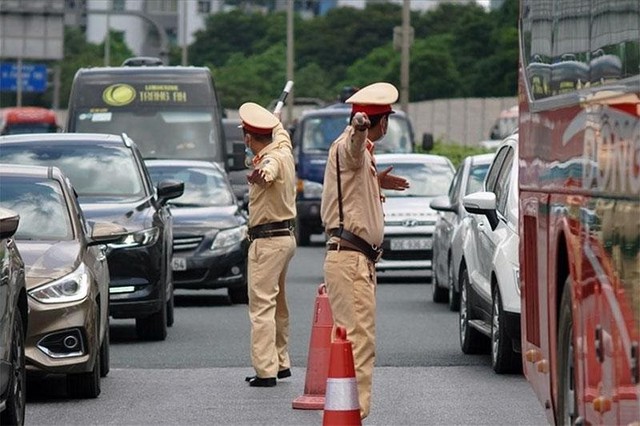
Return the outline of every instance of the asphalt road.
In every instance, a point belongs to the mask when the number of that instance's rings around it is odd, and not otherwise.
[[[111,373],[102,382],[102,394],[96,400],[70,400],[64,394],[61,377],[29,382],[26,424],[35,425],[117,424],[122,425],[172,424],[245,425],[320,425],[323,412],[291,409],[292,400],[303,394],[314,303],[318,286],[322,281],[322,247],[319,242],[315,247],[299,248],[290,267],[287,289],[291,321],[290,351],[293,377],[279,382],[275,388],[259,389],[247,387],[243,377],[253,374],[249,354],[249,323],[246,305],[231,305],[224,291],[177,291],[175,322],[165,342],[138,342],[133,320],[111,320]],[[364,425],[547,425],[543,409],[522,375],[497,375],[491,370],[489,355],[465,356],[459,349],[457,314],[430,301],[430,281],[418,273],[380,274],[377,292],[377,354],[371,414]]]

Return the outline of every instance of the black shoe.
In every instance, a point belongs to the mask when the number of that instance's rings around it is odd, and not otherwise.
[[[248,378],[249,386],[254,387],[272,387],[276,386],[276,378],[261,378],[257,376],[252,377]]]
[[[287,378],[291,376],[291,370],[288,368],[281,370],[277,373],[277,377],[278,379],[282,379]]]

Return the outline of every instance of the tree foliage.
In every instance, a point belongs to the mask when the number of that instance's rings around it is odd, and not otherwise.
[[[415,39],[410,51],[410,101],[469,96],[513,96],[516,92],[518,51],[517,30],[517,0],[506,0],[501,8],[489,12],[474,3],[442,3],[427,12],[411,12],[411,24],[415,31]],[[347,7],[333,8],[323,16],[307,19],[298,14],[294,17],[295,96],[334,100],[343,86],[352,85],[362,86],[375,81],[388,81],[399,86],[401,53],[393,47],[393,28],[402,25],[402,8],[398,3],[369,3],[364,10]],[[209,15],[204,28],[195,34],[195,39],[188,49],[189,65],[209,67],[212,71],[225,108],[236,108],[243,102],[250,100],[266,105],[278,96],[286,79],[286,14],[282,12],[266,12],[275,5],[274,0],[225,0],[226,5],[235,6],[235,10]],[[60,62],[62,73],[61,100],[66,103],[73,76],[79,67],[104,65],[104,44],[88,44],[78,28],[66,28],[65,33],[65,60]],[[111,32],[111,65],[117,65],[132,54],[120,33]],[[181,58],[181,49],[173,45],[169,55],[171,65],[179,65]]]

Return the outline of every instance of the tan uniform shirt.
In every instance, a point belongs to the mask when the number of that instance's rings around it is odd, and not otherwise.
[[[370,243],[381,247],[383,241],[384,221],[381,197],[374,156],[366,147],[373,144],[366,137],[366,132],[358,132],[349,125],[332,145],[329,152],[325,170],[321,209],[321,218],[326,231],[339,227],[339,214],[336,160],[336,150],[339,150],[344,224],[344,228]]]
[[[296,214],[296,186],[295,165],[292,150],[292,144],[288,133],[280,123],[273,129],[273,141],[259,152],[254,160],[254,167],[264,171],[267,184],[263,186],[255,184],[249,186],[249,225],[253,226],[273,222],[278,222],[295,218]]]

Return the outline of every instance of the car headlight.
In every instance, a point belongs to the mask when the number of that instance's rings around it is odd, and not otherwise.
[[[246,225],[242,225],[242,226],[234,228],[223,230],[216,235],[212,244],[209,250],[216,250],[221,249],[232,246],[238,244],[247,238],[248,229]]]
[[[33,289],[29,291],[29,295],[38,301],[46,304],[74,302],[79,301],[87,297],[89,290],[89,286],[90,280],[89,275],[84,264],[81,264],[76,270],[62,278]]]
[[[158,240],[160,231],[156,226],[151,228],[145,229],[140,231],[129,233],[122,237],[120,241],[108,244],[109,247],[115,249],[122,248],[126,248],[140,246],[153,245]]]
[[[304,198],[314,199],[318,199],[322,197],[323,185],[317,182],[306,180],[302,180],[302,194]]]

